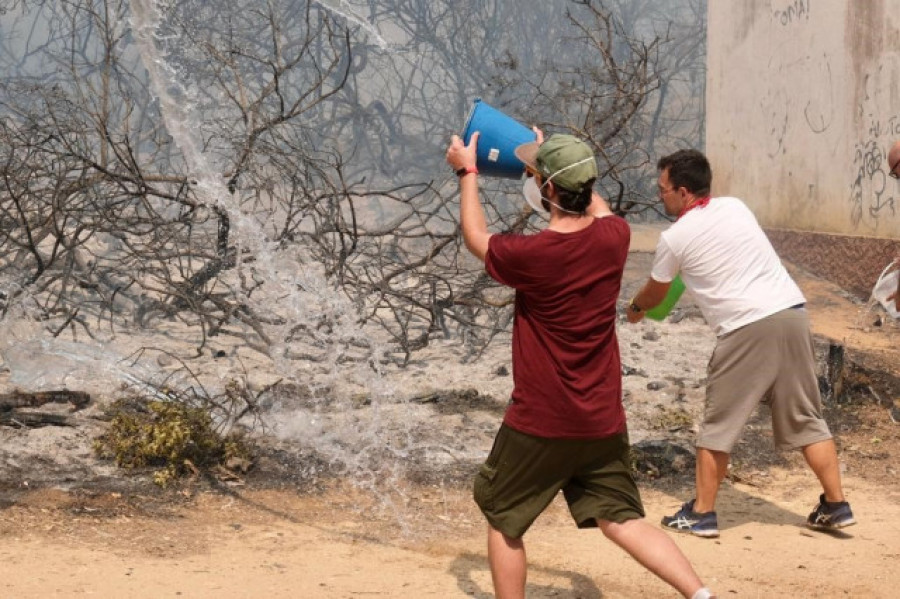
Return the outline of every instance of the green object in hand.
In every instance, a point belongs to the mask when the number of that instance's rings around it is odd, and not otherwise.
[[[685,286],[679,274],[671,282],[668,292],[662,302],[653,308],[646,311],[645,316],[654,320],[661,321],[666,318],[680,298],[685,289]]]

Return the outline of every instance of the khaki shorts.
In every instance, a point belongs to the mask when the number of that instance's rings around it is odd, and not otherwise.
[[[814,348],[810,334],[808,313],[802,308],[790,308],[738,329],[719,338],[709,365],[705,410],[696,445],[702,448],[729,453],[760,402],[770,406],[775,443],[782,449],[794,449],[832,438],[822,414],[822,405],[815,368]]]
[[[492,450],[476,476],[474,486],[474,498],[491,526],[511,538],[520,538],[562,489],[571,514],[579,528],[595,527],[597,518],[618,523],[644,516],[642,502],[631,472],[630,446],[626,434],[595,440],[548,439],[525,434],[503,425],[497,433]]]

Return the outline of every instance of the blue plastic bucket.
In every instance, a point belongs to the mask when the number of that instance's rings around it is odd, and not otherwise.
[[[464,143],[468,145],[474,132],[480,132],[477,150],[477,166],[481,175],[510,178],[519,178],[523,175],[525,166],[514,154],[515,148],[521,144],[536,141],[536,135],[532,130],[500,111],[483,102],[480,98],[476,98],[470,112],[462,135]]]

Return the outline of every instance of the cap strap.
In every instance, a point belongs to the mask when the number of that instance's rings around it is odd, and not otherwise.
[[[545,185],[549,182],[555,177],[559,174],[568,170],[575,167],[595,159],[591,156],[569,165],[560,169],[548,177],[544,184]]]

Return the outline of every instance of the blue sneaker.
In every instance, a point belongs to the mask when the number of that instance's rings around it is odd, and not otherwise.
[[[826,502],[824,494],[820,494],[819,503],[811,514],[807,517],[807,527],[819,530],[835,530],[849,526],[856,523],[852,511],[848,502]]]
[[[661,523],[663,527],[675,531],[687,533],[706,538],[714,538],[719,536],[716,512],[714,511],[699,513],[693,511],[695,499],[693,499],[682,505],[681,509],[672,516],[663,517]]]

